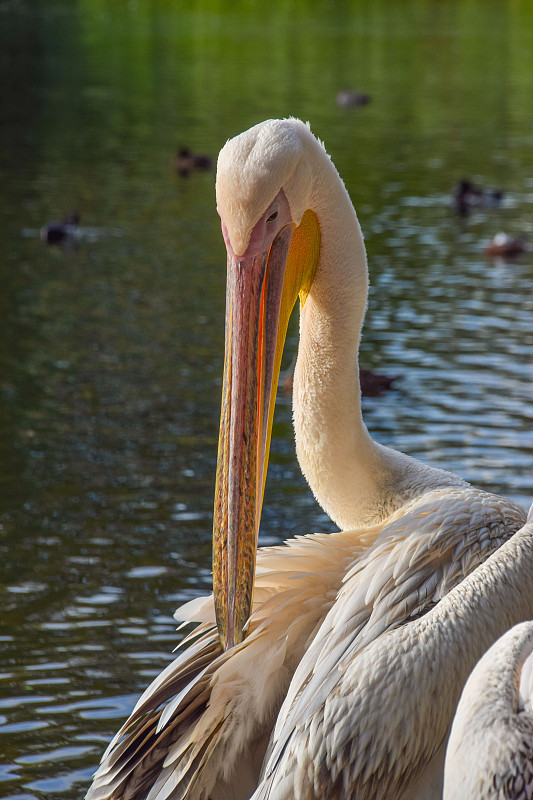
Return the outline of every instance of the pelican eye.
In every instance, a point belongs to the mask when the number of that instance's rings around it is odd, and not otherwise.
[[[266,222],[267,224],[274,221],[277,218],[278,214],[278,210],[276,209],[277,210],[273,211],[267,219]]]

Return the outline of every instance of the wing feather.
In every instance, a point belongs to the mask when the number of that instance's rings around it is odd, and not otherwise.
[[[526,515],[515,505],[503,499],[469,487],[432,490],[392,515],[375,541],[348,571],[336,601],[298,667],[277,720],[264,769],[264,780],[254,798],[315,797],[308,789],[294,795],[283,794],[281,787],[286,785],[284,753],[306,753],[299,779],[306,788],[315,784],[313,754],[321,744],[326,759],[320,766],[326,776],[320,786],[329,786],[330,797],[347,797],[351,794],[336,794],[333,775],[342,775],[342,760],[348,757],[350,720],[357,716],[358,698],[350,694],[351,708],[338,707],[345,670],[353,665],[367,646],[383,634],[426,614],[455,586],[523,525]],[[375,666],[378,672],[394,680],[394,667],[384,663]],[[360,741],[355,744],[362,764]],[[370,728],[372,711],[367,710]],[[386,651],[381,647],[381,657],[386,658]]]
[[[110,745],[96,774],[86,800],[162,800],[186,797],[191,800],[223,796],[226,785],[228,797],[248,798],[258,778],[262,755],[277,714],[295,667],[334,601],[346,571],[378,535],[380,527],[368,531],[312,535],[291,540],[283,547],[267,548],[259,552],[253,612],[246,641],[226,653],[221,651],[216,630],[213,626],[214,613],[212,597],[191,601],[180,608],[176,616],[187,624],[197,618],[201,624],[187,636],[190,646],[166,667],[139,699],[132,713]]]

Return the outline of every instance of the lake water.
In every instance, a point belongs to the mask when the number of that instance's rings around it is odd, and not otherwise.
[[[213,171],[177,177],[171,159],[180,145],[214,157],[226,139],[264,118],[293,115],[310,120],[315,133],[323,139],[350,191],[367,239],[372,287],[361,353],[362,365],[398,378],[395,391],[364,401],[365,421],[376,439],[528,505],[533,498],[533,126],[533,3],[484,0],[357,2],[192,2],[161,0],[0,0],[0,241],[2,288],[0,295],[0,797],[29,800],[81,798],[102,751],[139,694],[167,662],[178,639],[171,613],[181,602],[210,589],[211,526],[223,353],[225,254],[215,208]],[[262,525],[262,543],[333,527],[309,493],[295,460],[289,397],[279,395]],[[503,206],[459,217],[450,201],[453,187],[463,177],[506,191]],[[49,247],[35,235],[44,223],[77,211],[84,226],[99,229],[73,247]],[[530,252],[511,262],[487,258],[483,248],[498,231],[529,237]],[[349,88],[369,94],[372,102],[357,108],[338,108],[336,93]],[[297,339],[296,319],[289,332],[286,364],[290,363]]]

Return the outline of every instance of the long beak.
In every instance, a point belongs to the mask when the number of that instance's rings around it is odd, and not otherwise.
[[[268,252],[251,258],[228,255],[226,310],[226,343],[215,501],[213,543],[213,574],[216,617],[222,643],[226,650],[243,640],[245,627],[251,609],[257,540],[268,460],[273,412],[288,316],[284,309],[280,320],[285,270],[294,224],[288,224],[279,231]]]
[[[308,208],[297,228],[291,220],[289,206],[282,190],[278,197],[256,226],[249,240],[265,242],[263,255],[235,257],[228,238],[224,232],[228,251],[228,268],[226,310],[226,346],[218,459],[215,494],[213,542],[213,583],[217,624],[222,645],[226,650],[242,641],[251,610],[257,541],[268,461],[273,414],[281,360],[289,318],[299,295],[302,306],[306,301],[317,270],[320,250],[320,228],[316,214]],[[264,224],[273,208],[279,208],[280,229],[268,248]]]

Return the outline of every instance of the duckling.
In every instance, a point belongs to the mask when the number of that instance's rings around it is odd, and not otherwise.
[[[213,163],[211,157],[204,155],[199,155],[192,153],[187,147],[183,147],[178,150],[174,159],[174,166],[179,175],[186,178],[192,171],[203,171],[212,169]]]

